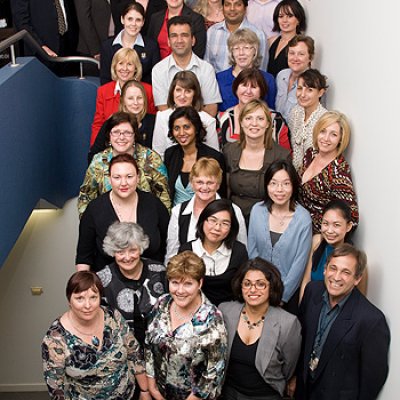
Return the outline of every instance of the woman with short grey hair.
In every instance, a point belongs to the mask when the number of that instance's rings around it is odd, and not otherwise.
[[[141,345],[143,345],[146,327],[146,322],[148,314],[160,295],[167,292],[165,267],[162,263],[141,257],[142,253],[149,247],[149,239],[140,225],[130,222],[118,222],[112,224],[109,228],[103,243],[103,249],[109,256],[114,257],[115,261],[101,270],[97,273],[101,280],[104,287],[104,302],[112,308],[118,309],[127,321],[130,327],[135,332],[135,336]]]

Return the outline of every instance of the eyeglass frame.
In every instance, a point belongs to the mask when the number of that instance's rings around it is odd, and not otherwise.
[[[122,131],[119,130],[115,131],[111,130],[110,132],[110,136],[117,138],[121,136],[129,138],[134,136],[134,132],[132,131],[126,131],[128,130]]]
[[[254,282],[251,281],[247,279],[244,279],[241,283],[241,287],[244,289],[249,290],[253,287],[257,290],[264,290],[269,286],[269,282],[267,281],[261,280],[257,280]],[[247,287],[245,286],[245,282],[249,282],[249,286]],[[264,286],[262,287],[257,287],[257,283],[258,285],[262,284]]]

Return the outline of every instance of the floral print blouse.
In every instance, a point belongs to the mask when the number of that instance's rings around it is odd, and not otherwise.
[[[141,355],[139,345],[125,321],[119,312],[104,308],[104,322],[103,343],[100,349],[88,344],[64,328],[59,319],[55,320],[52,324],[43,340],[42,347],[42,355],[45,380],[49,390],[50,398],[54,400],[123,400],[131,399],[135,386],[134,374],[144,373],[144,361]]]
[[[191,392],[198,397],[204,399],[216,399],[220,394],[226,362],[227,342],[227,336],[221,312],[203,295],[203,300],[202,304],[195,314],[190,322],[181,325],[172,332],[169,309],[173,300],[169,293],[161,297],[153,310],[152,320],[150,321],[146,335],[145,353],[146,363],[146,371],[149,376],[154,377],[161,394],[168,400],[185,400]]]
[[[139,171],[139,176],[138,189],[152,193],[158,197],[169,210],[171,209],[171,203],[168,188],[167,170],[160,156],[152,150],[136,142],[134,149],[134,157],[138,165]],[[79,214],[81,217],[89,203],[100,195],[111,190],[111,186],[109,174],[109,165],[113,155],[111,146],[105,150],[95,155],[87,170],[84,180],[81,186],[78,201],[78,208]]]

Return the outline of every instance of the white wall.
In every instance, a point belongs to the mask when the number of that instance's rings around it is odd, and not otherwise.
[[[0,272],[0,391],[27,390],[45,390],[42,373],[40,345],[44,335],[53,320],[66,310],[65,288],[68,277],[74,272],[74,259],[78,228],[78,217],[75,199],[67,203],[63,210],[53,211],[34,211],[27,223],[22,233]],[[34,286],[42,286],[44,291],[41,296],[32,296],[30,288]]]
[[[400,139],[397,119],[400,112],[399,55],[399,23],[400,6],[398,1],[392,0],[381,2],[361,0],[303,0],[303,4],[307,10],[309,25],[308,34],[316,40],[318,53],[315,65],[329,78],[328,108],[341,110],[350,118],[353,130],[352,144],[346,155],[351,164],[360,206],[360,224],[356,238],[357,244],[366,251],[369,259],[369,281],[368,298],[386,314],[391,329],[392,337],[390,357],[390,374],[380,398],[386,400],[399,399],[400,385],[396,372],[400,371],[400,346],[397,338],[400,333],[399,293],[400,269],[398,253],[400,246],[400,215],[398,211],[400,192],[400,180],[398,174]]]

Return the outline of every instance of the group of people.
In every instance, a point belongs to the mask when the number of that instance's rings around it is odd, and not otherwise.
[[[383,313],[366,299],[366,255],[352,245],[351,235],[359,223],[358,205],[349,165],[344,156],[352,135],[346,115],[326,108],[327,77],[311,66],[315,53],[314,39],[305,35],[306,15],[298,0],[186,0],[166,0],[166,4],[143,0],[118,4],[120,27],[113,23],[114,35],[102,42],[94,55],[101,62],[100,79],[90,141],[89,165],[77,200],[80,220],[75,273],[66,285],[69,310],[54,322],[45,337],[42,348],[46,383],[53,399],[166,399],[277,400],[289,396],[299,400],[376,399],[388,374],[389,330]]]

